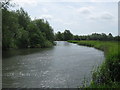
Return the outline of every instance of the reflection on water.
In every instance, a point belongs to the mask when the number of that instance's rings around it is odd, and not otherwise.
[[[31,48],[25,49],[19,49],[15,50],[17,49],[12,49],[7,51],[3,51],[2,54],[3,58],[8,58],[19,55],[25,55],[34,53],[41,52],[47,50],[45,51],[52,49],[52,47],[50,48],[44,48],[46,49],[37,48],[29,49]]]
[[[39,88],[43,87],[58,88],[76,88],[82,85],[83,81],[84,81],[84,77],[86,78],[88,82],[88,85],[91,79],[91,71],[93,68],[93,67],[98,65],[104,60],[104,56],[103,52],[100,51],[93,48],[86,47],[82,46],[77,46],[79,45],[69,43],[67,42],[60,41],[56,43],[58,44],[52,48],[42,49],[37,48],[35,49],[25,49],[5,51],[3,53],[3,88],[19,88],[17,87],[26,88]]]

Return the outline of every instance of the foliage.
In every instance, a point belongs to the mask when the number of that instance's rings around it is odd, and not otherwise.
[[[63,34],[64,35],[64,39],[65,41],[70,40],[74,39],[73,38],[73,35],[72,34],[69,30],[65,30]]]
[[[65,30],[62,34],[59,30],[55,35],[55,40],[59,41],[63,41],[72,40],[73,39],[73,35],[69,30]]]
[[[55,40],[60,41],[74,40],[92,40],[105,41],[120,41],[120,36],[116,36],[114,38],[110,32],[107,36],[105,33],[97,34],[99,33],[93,33],[90,35],[79,35],[81,36],[77,35],[73,35],[69,30],[65,30],[62,34],[59,30],[55,35]]]
[[[52,28],[47,21],[45,21],[42,19],[37,19],[32,21],[30,17],[27,12],[25,12],[23,8],[19,8],[21,9],[15,11],[11,11],[6,8],[2,8],[2,21],[3,25],[2,23],[3,30],[2,37],[3,37],[2,42],[3,43],[2,47],[3,49],[16,48],[27,48],[31,47],[32,48],[37,47],[41,47],[41,48],[45,47],[49,47],[53,45],[54,37],[53,29]]]
[[[17,19],[18,17],[18,22],[21,28],[22,27],[24,27],[22,28],[26,30],[27,28],[28,23],[29,24],[31,20],[27,12],[24,11],[23,8],[19,8],[21,9],[16,11],[16,12],[18,16]]]
[[[116,41],[120,40],[120,36],[115,36],[114,38],[110,32],[107,36],[105,33],[97,34],[99,33],[94,33],[90,35],[77,36],[79,35],[74,35],[74,40],[93,40],[106,41]]]
[[[58,41],[63,41],[64,39],[64,38],[63,35],[64,37],[63,32],[62,34],[59,30],[55,35],[55,39]]]
[[[53,43],[54,39],[54,35],[52,27],[49,25],[48,21],[44,21],[44,19],[37,19],[33,21],[42,33],[44,37],[48,40]]]

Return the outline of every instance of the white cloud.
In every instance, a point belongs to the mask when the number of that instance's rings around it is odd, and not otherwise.
[[[73,25],[75,23],[73,22],[65,22],[64,25]]]
[[[36,5],[37,3],[46,2],[119,2],[119,0],[12,0],[12,2],[19,3],[21,5],[26,5],[27,4],[32,5]],[[5,0],[3,0],[3,1],[4,1]]]
[[[39,1],[40,0],[12,0],[12,4],[13,3],[17,4],[23,7],[24,6],[28,5],[32,6],[36,6]]]
[[[82,7],[78,9],[77,10],[78,13],[86,14],[90,14],[94,8],[95,7],[90,6],[88,7]]]
[[[42,8],[42,11],[45,13],[49,12],[48,11],[48,9],[44,8]]]
[[[49,19],[50,20],[54,17],[51,15],[41,15],[40,18],[47,19],[48,20]]]
[[[61,19],[53,19],[53,21],[61,23],[63,23],[63,20]]]
[[[119,2],[119,0],[89,0],[92,2]]]
[[[95,14],[91,14],[88,18],[88,19],[96,21],[94,20],[103,20],[107,21],[114,20],[114,17],[111,13],[107,12],[101,12],[103,13]]]
[[[95,20],[99,17],[97,16],[91,15],[87,18],[91,20]]]
[[[112,20],[114,18],[112,14],[108,12],[106,12],[101,15],[101,19],[106,20]]]

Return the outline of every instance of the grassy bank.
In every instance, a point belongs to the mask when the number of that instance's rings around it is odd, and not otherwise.
[[[120,47],[120,42],[108,41],[74,41],[72,40],[67,42],[75,43],[79,45],[90,46],[90,47],[94,47],[98,49],[103,50],[105,54],[105,59],[101,66],[99,66],[97,70],[94,71],[92,77],[92,81],[90,87],[94,88],[98,87],[99,88],[106,88],[104,87],[110,88],[110,87],[114,88],[119,87],[120,89],[120,52],[119,45]]]

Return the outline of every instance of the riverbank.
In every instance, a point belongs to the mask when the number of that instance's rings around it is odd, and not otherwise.
[[[96,71],[95,69],[92,75],[92,81],[90,86],[88,87],[93,88],[114,88],[119,87],[120,89],[120,71],[119,73],[120,69],[120,50],[119,48],[120,44],[119,42],[109,41],[74,41],[72,40],[67,42],[74,43],[75,43],[79,45],[82,45],[96,48],[97,49],[103,50],[105,54],[105,61],[103,62],[101,66],[100,65]]]

